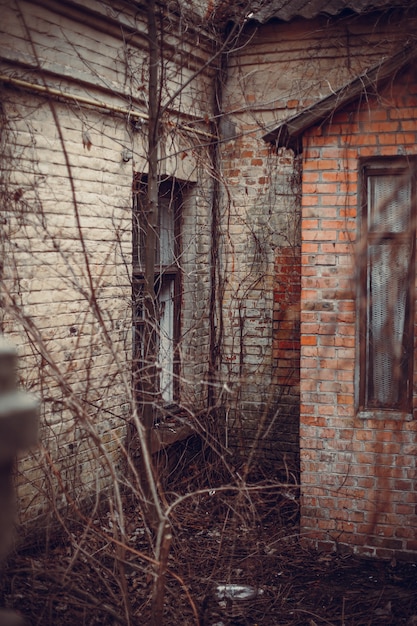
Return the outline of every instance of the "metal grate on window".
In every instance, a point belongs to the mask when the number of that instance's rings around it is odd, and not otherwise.
[[[395,244],[389,240],[382,244],[369,247],[369,280],[368,291],[369,295],[368,318],[368,343],[369,399],[370,403],[379,406],[397,406],[401,400],[401,394],[405,392],[403,372],[405,362],[407,358],[406,337],[408,327],[406,317],[407,308],[409,264],[411,260],[412,248],[409,243]]]
[[[411,209],[411,190],[409,185],[399,184],[400,178],[398,175],[387,175],[383,176],[368,176],[368,206],[370,210],[369,217],[369,230],[372,231],[398,233],[407,231],[410,225]]]

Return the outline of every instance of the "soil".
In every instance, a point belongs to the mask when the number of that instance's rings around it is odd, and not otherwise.
[[[173,537],[168,564],[163,623],[167,626],[387,626],[417,626],[417,566],[413,564],[360,559],[351,555],[318,553],[299,542],[297,491],[283,485],[282,481],[253,477],[243,490],[223,485],[222,479],[206,472],[203,482],[199,463],[181,469],[180,478],[168,485],[167,500],[182,494],[184,498],[171,514]],[[127,536],[120,542],[111,508],[82,519],[71,509],[62,521],[62,531],[41,544],[23,547],[9,557],[0,584],[0,604],[24,616],[30,626],[136,626],[152,624],[151,605],[153,574],[151,543],[154,539],[144,526],[141,512],[134,498],[127,493],[124,508]]]

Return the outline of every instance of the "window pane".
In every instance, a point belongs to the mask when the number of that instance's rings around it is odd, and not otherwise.
[[[173,197],[161,196],[158,203],[159,223],[158,233],[156,233],[155,252],[155,257],[156,271],[162,266],[169,266],[174,264],[175,260],[175,209],[176,205]],[[143,271],[144,265],[146,242],[146,232],[149,227],[147,223],[148,215],[146,211],[146,205],[143,194],[135,193],[134,201],[133,224],[134,230],[133,247],[133,261],[136,266]]]
[[[170,402],[173,400],[174,380],[173,376],[174,352],[174,280],[167,280],[162,283],[159,295],[160,316],[159,325],[159,334],[158,361],[160,369],[160,383],[162,399],[166,402]]]
[[[158,245],[159,254],[156,262],[164,266],[172,265],[175,261],[175,250],[174,217],[175,211],[173,199],[165,197],[160,199],[159,206],[159,247]]]
[[[383,244],[369,246],[368,299],[368,359],[368,405],[389,408],[398,407],[404,400],[404,395],[407,391],[407,375],[405,370],[407,366],[407,320],[409,283],[409,266],[411,261],[412,249],[411,243],[395,243],[386,240]]]
[[[133,264],[136,269],[140,271],[144,270],[145,247],[146,239],[145,235],[146,229],[147,216],[145,206],[146,206],[144,190],[138,183],[136,188],[134,186],[133,205]]]
[[[410,188],[410,184],[405,184],[401,176],[398,175],[368,176],[368,195],[369,217],[370,220],[369,227],[370,231],[388,232],[397,233],[407,231],[410,223],[410,210],[411,205]]]

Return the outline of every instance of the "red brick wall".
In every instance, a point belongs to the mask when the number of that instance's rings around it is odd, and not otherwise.
[[[301,474],[302,494],[301,529],[304,537],[319,548],[351,550],[361,554],[388,558],[394,555],[415,561],[417,552],[417,476],[416,472],[417,422],[372,415],[367,419],[357,416],[355,410],[356,314],[354,270],[357,221],[359,161],[360,157],[407,155],[417,154],[417,82],[413,72],[399,76],[376,97],[368,98],[334,115],[330,123],[310,130],[304,137],[302,221],[301,364]]]
[[[297,198],[293,198],[291,185],[294,175],[292,155],[286,150],[277,155],[263,140],[256,123],[247,121],[240,123],[236,137],[222,144],[222,167],[224,192],[220,223],[219,254],[221,258],[222,312],[222,343],[219,356],[221,377],[234,393],[224,400],[228,404],[229,445],[245,457],[255,442],[258,456],[264,464],[270,462],[275,466],[284,466],[296,475],[299,469],[299,314],[300,266],[299,223],[300,206]]]
[[[300,338],[300,297],[301,287],[300,276],[301,264],[299,247],[284,247],[276,250],[274,301],[273,364],[278,384],[288,389],[288,393],[298,398],[299,394]]]
[[[301,284],[300,273],[301,267],[300,246],[295,246],[278,247],[275,252],[274,298],[273,327],[273,367],[274,383],[280,391],[279,406],[280,406],[279,419],[280,423],[279,436],[274,445],[291,464],[291,469],[298,473],[299,441],[300,361],[300,300]]]

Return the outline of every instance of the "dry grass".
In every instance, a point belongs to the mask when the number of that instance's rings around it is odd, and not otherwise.
[[[189,441],[180,453],[181,460],[166,478],[166,490],[168,502],[185,496],[172,512],[173,541],[169,562],[163,623],[169,625],[232,626],[315,626],[415,625],[417,621],[417,567],[411,564],[403,565],[360,560],[353,557],[317,554],[300,545],[298,540],[296,488],[283,487],[278,476],[266,478],[259,471],[253,473],[244,488],[237,489],[222,476],[198,446]],[[31,626],[138,625],[151,623],[152,575],[150,545],[137,503],[129,494],[125,494],[126,534],[123,550],[113,541],[111,511],[103,511],[87,525],[78,519],[66,517],[71,533],[60,533],[48,542],[11,555],[1,581],[2,605],[22,612]],[[253,598],[246,600],[216,599],[216,587],[221,584],[247,585],[259,592]]]

